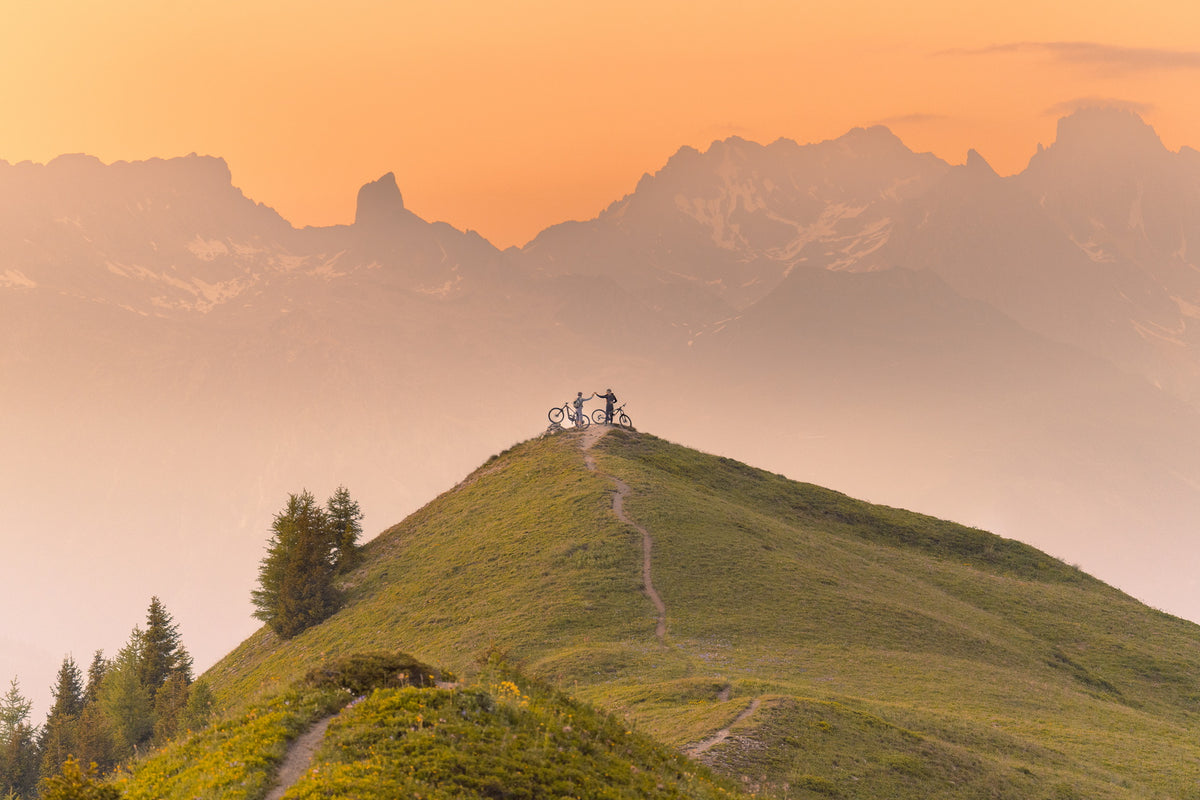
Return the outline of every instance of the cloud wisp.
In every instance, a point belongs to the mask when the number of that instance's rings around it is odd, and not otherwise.
[[[950,118],[948,116],[941,114],[918,112],[891,116],[876,120],[875,124],[886,125],[884,126],[911,124],[918,124],[941,123]]]
[[[1040,42],[1029,41],[1000,44],[978,49],[954,49],[941,51],[938,55],[965,56],[1021,55],[1030,54],[1044,56],[1061,63],[1092,67],[1108,72],[1128,73],[1150,71],[1200,70],[1200,51],[1157,48],[1131,47],[1093,42]]]

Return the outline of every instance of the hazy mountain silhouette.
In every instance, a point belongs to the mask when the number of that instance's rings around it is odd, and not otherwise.
[[[975,153],[961,167],[910,151],[885,128],[859,129],[822,144],[717,142],[704,152],[686,147],[595,219],[554,225],[522,249],[501,252],[475,233],[425,221],[408,209],[391,173],[361,188],[354,225],[297,229],[235,188],[223,161],[199,156],[107,166],[85,155],[0,167],[0,478],[9,498],[0,514],[8,546],[0,580],[24,594],[62,579],[99,581],[107,623],[48,604],[15,623],[10,637],[30,641],[51,628],[75,654],[119,642],[151,593],[164,595],[202,663],[251,630],[248,597],[271,517],[291,491],[349,486],[377,531],[444,489],[487,455],[543,428],[547,407],[612,385],[639,427],[865,497],[989,527],[1072,560],[1153,604],[1199,619],[1190,572],[1192,523],[1200,509],[1196,331],[1200,292],[1187,242],[1199,240],[1200,154],[1168,152],[1142,120],[1124,112],[1084,111],[1062,121],[1058,139],[1017,176],[1001,178]],[[51,651],[28,683],[47,682],[61,653]],[[146,575],[172,574],[171,591],[144,583]]]

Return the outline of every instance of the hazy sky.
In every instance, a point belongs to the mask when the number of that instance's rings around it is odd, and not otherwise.
[[[478,231],[500,246],[522,243],[555,221],[591,217],[684,144],[700,147],[733,134],[764,143],[782,137],[808,142],[833,138],[858,125],[885,123],[911,147],[960,164],[974,146],[1004,175],[1021,170],[1040,142],[1051,143],[1056,119],[1082,102],[1117,103],[1137,109],[1171,148],[1200,143],[1200,107],[1193,100],[1200,69],[1200,4],[1187,0],[969,3],[932,0],[903,3],[874,0],[651,0],[587,3],[541,0],[408,2],[392,0],[204,0],[4,0],[4,25],[0,27],[0,159],[45,161],[65,152],[88,152],[108,162],[197,152],[225,157],[238,187],[298,225],[351,222],[358,186],[394,170],[408,207],[423,217]]]

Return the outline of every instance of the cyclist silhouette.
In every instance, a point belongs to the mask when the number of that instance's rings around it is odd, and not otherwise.
[[[613,421],[613,415],[614,405],[618,400],[610,388],[603,394],[597,393],[593,394],[606,401],[605,414],[607,424],[611,425]]]
[[[586,398],[582,397],[582,391],[578,391],[576,399],[572,403],[575,409],[576,415],[576,424],[579,425],[579,420],[582,419],[583,411],[583,405],[586,400],[590,400],[596,394],[590,395]]]

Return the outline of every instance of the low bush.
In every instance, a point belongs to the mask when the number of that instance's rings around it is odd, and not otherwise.
[[[403,653],[368,652],[351,654],[334,659],[310,671],[306,677],[306,683],[315,688],[342,688],[360,697],[378,688],[430,687],[441,681],[453,681],[453,675],[416,660],[410,655]]]

